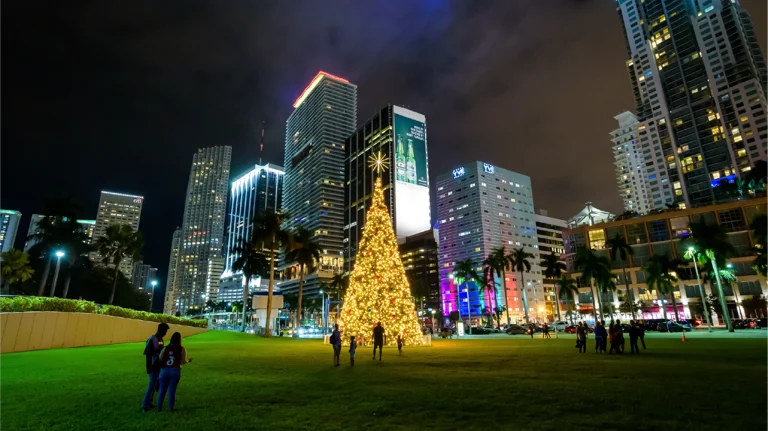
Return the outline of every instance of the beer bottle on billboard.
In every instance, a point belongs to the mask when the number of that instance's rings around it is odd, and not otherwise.
[[[415,157],[414,156],[412,139],[408,139],[408,155],[406,161],[406,169],[407,181],[408,183],[417,184],[417,173]]]
[[[396,181],[402,182],[406,182],[406,162],[405,153],[404,149],[401,135],[397,135],[397,148],[395,157],[396,171]]]

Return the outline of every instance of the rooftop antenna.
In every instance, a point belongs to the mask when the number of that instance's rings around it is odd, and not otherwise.
[[[262,121],[261,138],[260,143],[259,164],[261,167],[262,163],[262,157],[264,145],[265,125],[265,121]]]

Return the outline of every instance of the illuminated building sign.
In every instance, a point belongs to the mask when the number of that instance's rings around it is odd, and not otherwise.
[[[465,169],[464,167],[460,167],[453,170],[453,176],[454,178],[458,178],[464,176],[465,174]]]
[[[395,150],[394,162],[395,202],[396,216],[395,230],[398,238],[403,238],[427,230],[431,227],[427,146],[427,133],[424,115],[409,110],[398,106],[393,106],[393,126]]]
[[[488,163],[483,163],[484,172],[493,174],[494,172],[495,174],[495,170],[494,166]]]

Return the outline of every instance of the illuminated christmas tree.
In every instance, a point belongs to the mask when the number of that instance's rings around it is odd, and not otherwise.
[[[361,335],[366,342],[370,342],[375,322],[381,322],[386,332],[388,344],[395,344],[398,335],[402,336],[407,345],[422,344],[423,340],[410,289],[401,260],[388,209],[385,205],[380,177],[375,183],[373,203],[366,216],[363,234],[356,257],[355,267],[351,275],[340,318],[340,322],[343,329],[346,343],[352,334],[360,340]],[[384,158],[380,153],[370,161],[373,168],[379,173],[388,166]]]

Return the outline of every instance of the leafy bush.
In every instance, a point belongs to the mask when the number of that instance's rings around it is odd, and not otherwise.
[[[196,327],[207,327],[207,319],[190,319],[168,315],[145,312],[109,305],[99,305],[90,301],[63,299],[62,298],[18,296],[11,298],[4,297],[0,298],[0,312],[52,311],[65,312],[74,312],[107,315],[126,318]]]

